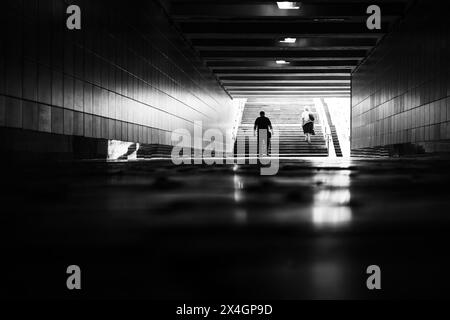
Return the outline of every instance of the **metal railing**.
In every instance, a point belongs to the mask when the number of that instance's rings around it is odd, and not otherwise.
[[[326,144],[328,155],[330,155],[330,146],[332,145],[331,141],[332,143],[332,135],[327,133],[324,133],[324,136]],[[334,148],[334,143],[333,146]]]

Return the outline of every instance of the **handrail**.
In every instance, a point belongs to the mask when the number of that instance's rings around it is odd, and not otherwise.
[[[330,155],[330,145],[333,144],[333,152],[334,150],[334,145],[332,139],[330,139],[331,135],[331,129],[328,123],[328,121],[325,112],[324,107],[321,100],[315,97],[314,101],[316,109],[320,116],[321,123],[323,130],[324,138],[326,141],[328,152],[329,157]],[[336,154],[332,152],[333,156]]]
[[[330,143],[332,140],[332,135],[330,134],[326,134],[328,133],[324,134],[327,148],[328,154],[329,156],[330,154],[330,144],[332,143]]]

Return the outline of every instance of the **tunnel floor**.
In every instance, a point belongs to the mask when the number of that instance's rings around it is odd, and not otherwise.
[[[4,278],[2,293],[11,297],[70,298],[231,299],[328,299],[432,297],[449,297],[449,270],[448,247],[450,226],[448,185],[450,174],[447,159],[336,160],[317,158],[281,160],[279,175],[273,176],[260,176],[258,166],[174,166],[168,161],[42,163],[11,165],[5,174],[2,201],[5,209],[2,214],[2,265]],[[78,292],[66,291],[66,267],[74,264],[82,269],[82,290]],[[368,265],[378,265],[381,269],[381,290],[369,291],[366,286]]]

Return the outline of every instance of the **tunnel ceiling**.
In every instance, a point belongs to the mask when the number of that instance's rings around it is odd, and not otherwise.
[[[365,58],[381,39],[404,14],[411,1],[406,0],[384,1],[356,0],[335,0],[297,1],[295,5],[300,9],[280,9],[276,1],[268,0],[167,0],[162,2],[178,28],[191,43],[228,92],[232,97],[309,95],[324,96],[350,96],[350,73]],[[366,26],[368,5],[380,5],[382,17],[382,30],[369,30]]]

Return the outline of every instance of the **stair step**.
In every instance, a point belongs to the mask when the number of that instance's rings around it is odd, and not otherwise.
[[[322,128],[319,124],[315,126],[316,135],[311,137],[311,145],[304,140],[305,137],[301,123],[301,114],[306,106],[310,108],[311,112],[319,120],[314,103],[312,99],[279,100],[267,99],[263,100],[255,98],[248,100],[244,108],[241,124],[238,129],[237,139],[245,149],[245,153],[240,155],[249,156],[250,148],[253,152],[257,146],[257,138],[253,136],[253,127],[255,119],[259,116],[260,111],[265,111],[267,117],[269,117],[276,132],[276,136],[278,140],[278,151],[281,156],[287,156],[291,155],[300,156],[328,156],[328,151],[324,137]],[[237,142],[234,149],[237,153]]]

